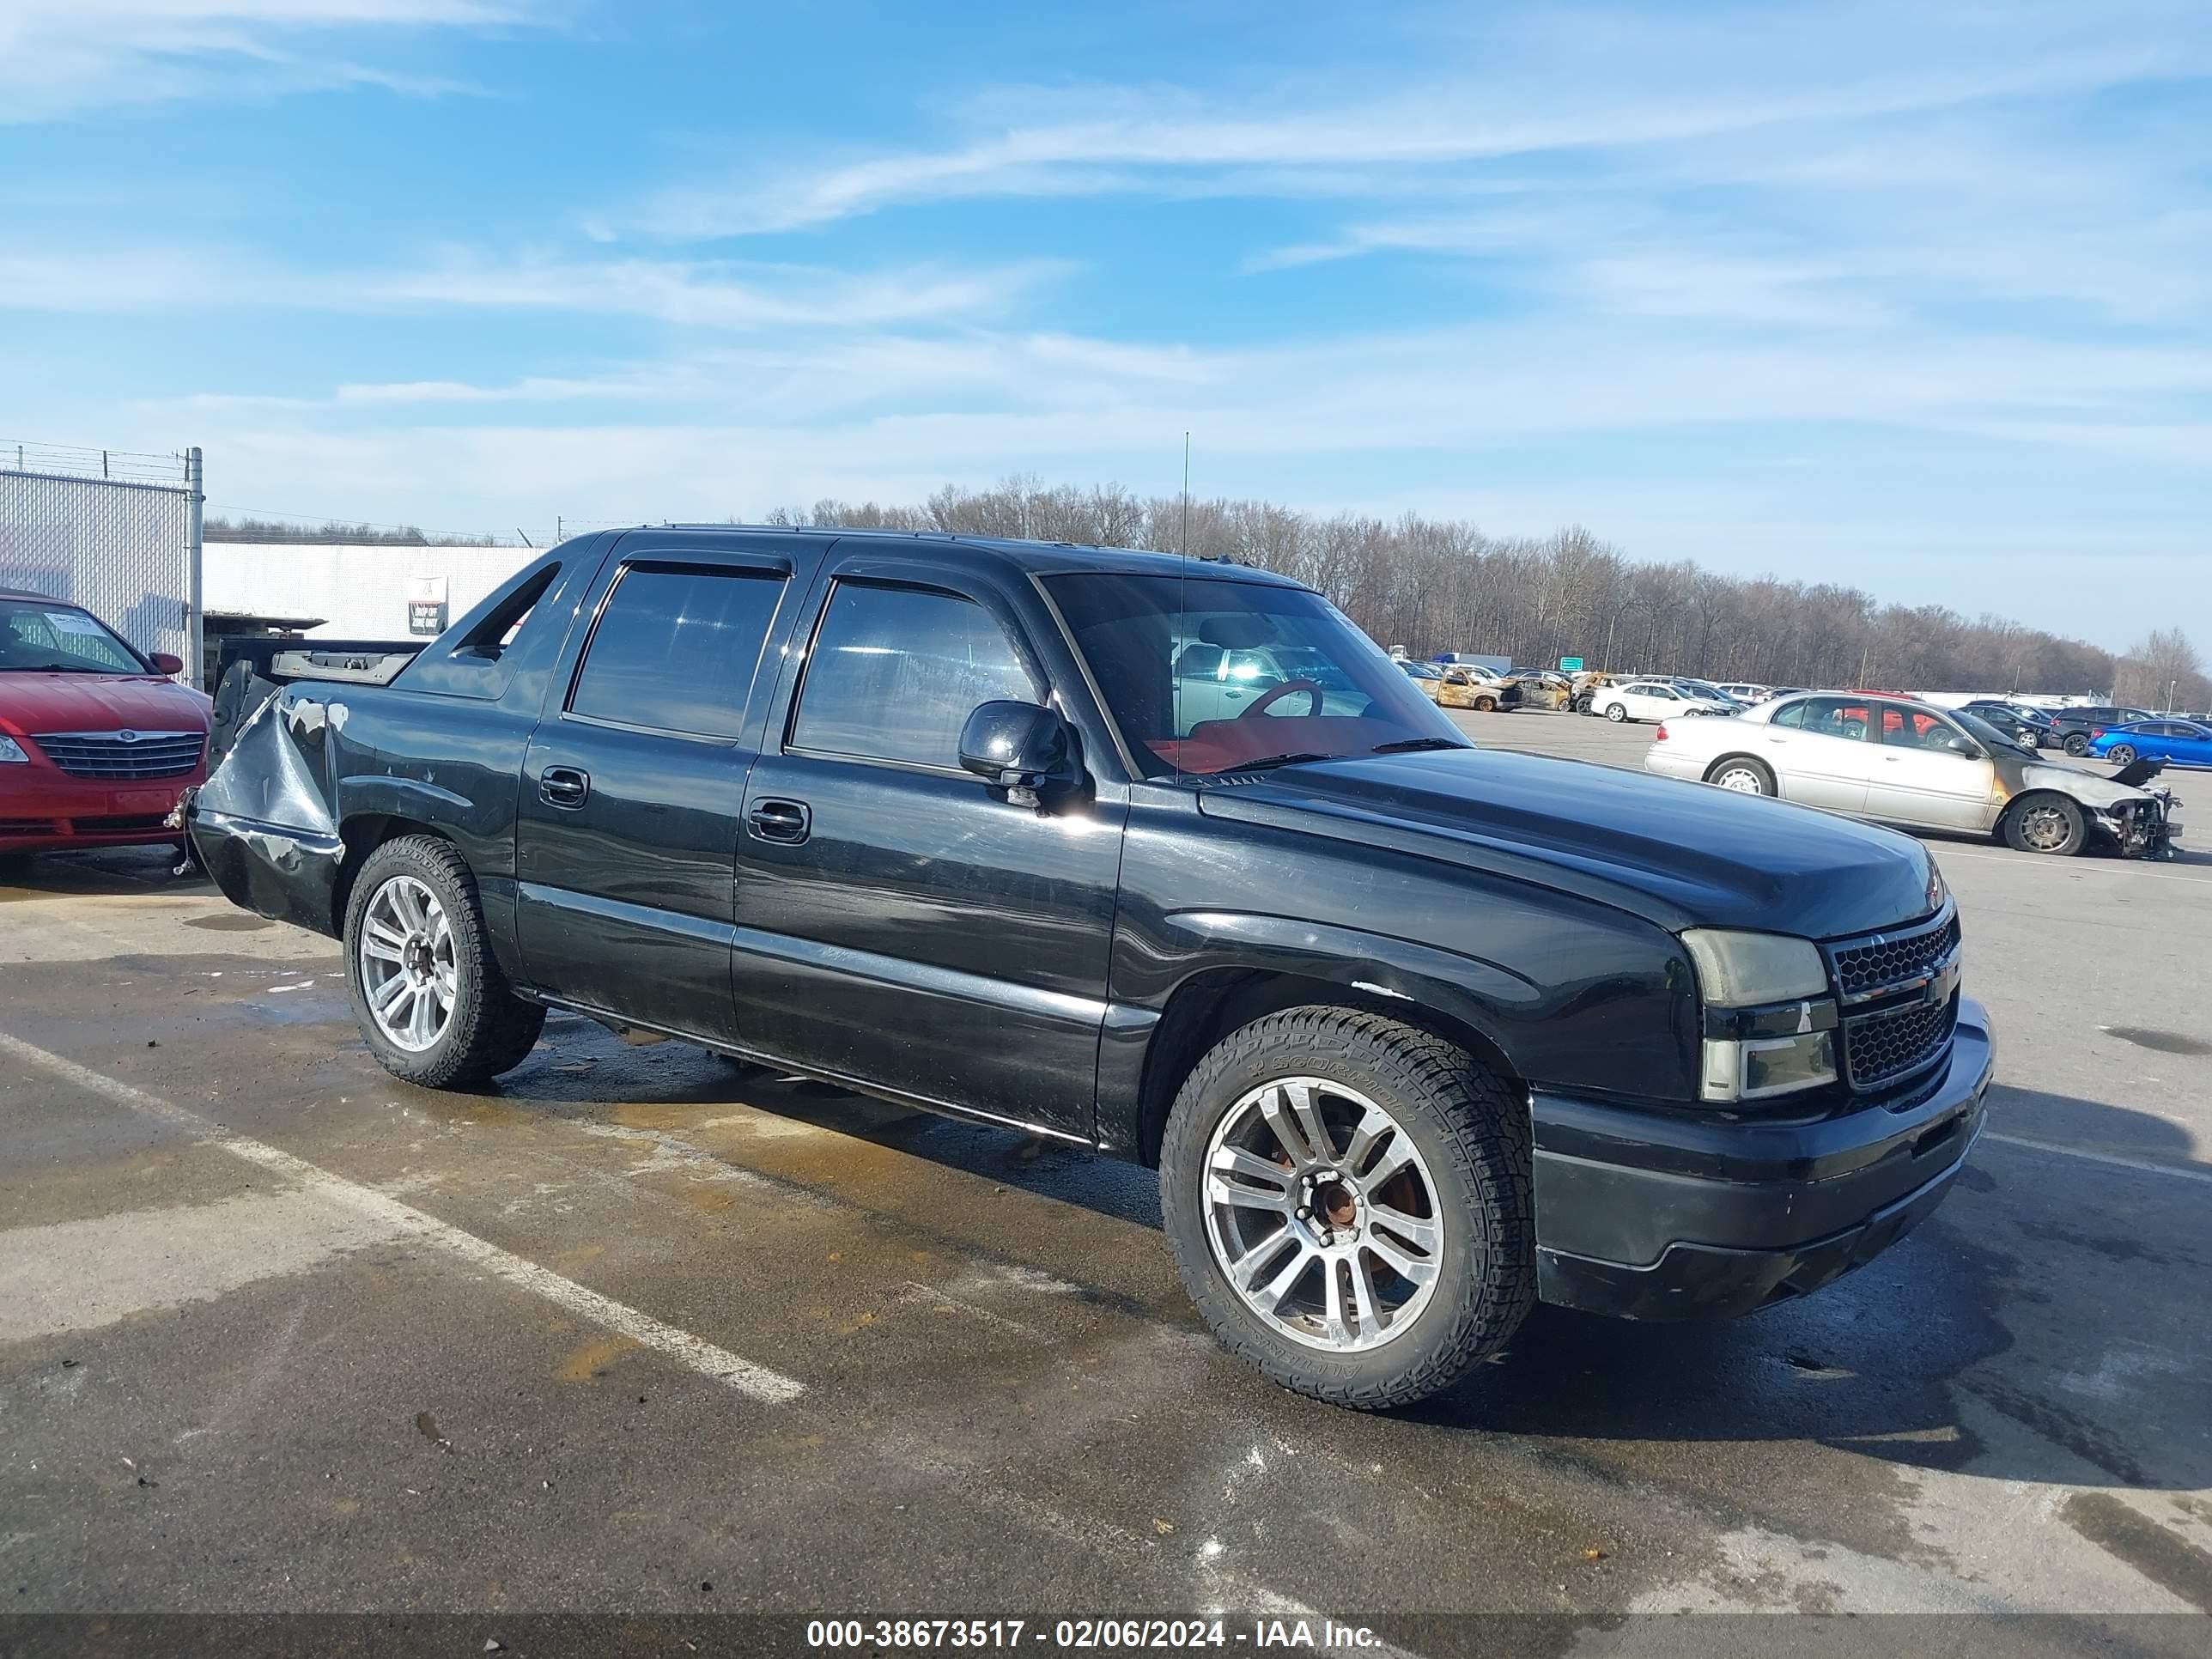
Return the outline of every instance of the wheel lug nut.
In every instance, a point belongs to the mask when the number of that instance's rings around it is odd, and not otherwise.
[[[1310,1206],[1301,1205],[1297,1211],[1297,1218],[1303,1220],[1311,1219],[1312,1212]]]

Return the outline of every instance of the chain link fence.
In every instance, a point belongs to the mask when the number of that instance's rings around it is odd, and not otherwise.
[[[143,653],[172,653],[185,662],[187,684],[199,684],[201,671],[201,452],[160,456],[0,441],[0,586],[52,595],[92,610]]]

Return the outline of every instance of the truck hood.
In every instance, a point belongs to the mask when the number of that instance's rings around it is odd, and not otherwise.
[[[22,672],[0,671],[0,731],[16,736],[42,732],[207,731],[212,704],[204,695],[162,677]]]
[[[1934,863],[1919,843],[1901,834],[1784,802],[1576,761],[1472,749],[1356,758],[1289,767],[1249,781],[1208,786],[1200,797],[1202,812],[1270,822],[1544,882],[1632,911],[1672,931],[1707,925],[1832,939],[1889,927],[1929,913]]]

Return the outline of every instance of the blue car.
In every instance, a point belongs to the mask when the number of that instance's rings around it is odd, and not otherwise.
[[[2089,755],[2124,766],[2141,757],[2164,759],[2175,767],[2212,769],[2212,727],[2195,721],[2153,720],[2106,729],[2087,744]]]

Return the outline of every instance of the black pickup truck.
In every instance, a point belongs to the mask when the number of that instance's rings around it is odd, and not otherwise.
[[[1477,750],[1322,595],[1264,571],[1160,555],[938,537],[697,527],[607,532],[553,549],[384,684],[295,682],[268,702],[186,811],[198,855],[237,903],[342,939],[361,1032],[387,1070],[428,1087],[475,1086],[521,1062],[555,1006],[951,1115],[1002,1124],[1158,1166],[1168,1239],[1197,1305],[1224,1343],[1289,1387],[1353,1407],[1401,1405],[1442,1388],[1506,1342],[1536,1299],[1638,1318],[1737,1314],[1820,1286],[1881,1252],[1937,1204],[1980,1130],[1992,1048],[1984,1015],[1960,994],[1960,918],[1926,850],[1902,836],[1780,802],[1580,763]]]

